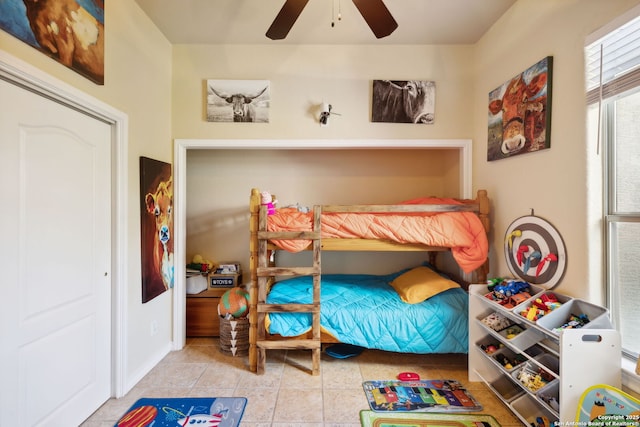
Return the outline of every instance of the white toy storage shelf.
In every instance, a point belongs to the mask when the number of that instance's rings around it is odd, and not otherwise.
[[[537,417],[544,416],[552,423],[559,421],[561,426],[574,421],[581,394],[591,385],[604,384],[620,388],[621,378],[621,354],[619,333],[612,328],[608,310],[579,299],[575,299],[532,285],[531,297],[514,308],[506,308],[485,296],[489,291],[487,285],[471,285],[469,289],[469,381],[483,381],[520,420],[527,425],[531,425]],[[563,305],[536,321],[530,321],[519,313],[540,295],[552,292]],[[591,321],[581,328],[558,330],[571,314],[586,314]],[[508,320],[511,325],[511,330],[496,331],[482,321],[494,313]],[[535,378],[538,373],[547,381],[524,384],[523,379],[528,377]],[[501,363],[505,360],[520,361],[513,366]],[[523,330],[513,336],[514,328]]]

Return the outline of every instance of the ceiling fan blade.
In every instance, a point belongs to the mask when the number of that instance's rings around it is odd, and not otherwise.
[[[287,0],[269,28],[266,33],[267,37],[273,40],[277,40],[284,39],[287,35],[304,8],[308,2],[308,0]]]
[[[382,38],[389,35],[399,26],[383,2],[383,0],[353,0],[353,2],[377,38]]]

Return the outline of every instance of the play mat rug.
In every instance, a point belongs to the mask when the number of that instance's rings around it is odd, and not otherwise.
[[[431,413],[400,413],[396,412],[388,413],[381,413],[368,410],[364,410],[359,413],[362,427],[500,427],[500,425],[493,416],[482,414],[453,414]]]
[[[113,427],[163,427],[167,426],[174,427],[193,425],[219,427],[238,427],[246,406],[247,398],[227,397],[216,398],[211,397],[207,398],[140,398]]]
[[[437,380],[403,381],[389,380],[385,381],[369,381],[363,382],[363,388],[367,397],[370,407],[374,411],[411,411],[426,412],[430,411],[437,412],[470,412],[479,411],[483,408],[465,388],[457,380]]]
[[[579,402],[575,425],[579,426],[640,427],[640,400],[637,399],[621,390],[611,386],[603,384],[599,384],[588,388],[582,395]]]

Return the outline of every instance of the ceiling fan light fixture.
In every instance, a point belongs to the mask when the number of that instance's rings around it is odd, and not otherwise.
[[[387,36],[394,32],[398,25],[388,9],[382,0],[352,0],[354,4],[364,19],[371,29],[375,36],[379,39]]]
[[[378,39],[388,36],[399,26],[382,0],[352,0],[354,4],[371,30]],[[278,14],[267,31],[266,36],[273,40],[280,40],[285,38],[308,2],[308,0],[286,0]],[[338,16],[338,20],[341,20],[341,12],[339,9]],[[332,27],[336,24],[332,18]]]
[[[286,0],[283,6],[267,31],[266,36],[273,40],[280,40],[285,38],[298,18],[304,8],[308,2],[308,0]]]

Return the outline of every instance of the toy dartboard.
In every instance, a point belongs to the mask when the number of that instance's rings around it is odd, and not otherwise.
[[[539,217],[531,215],[516,219],[508,228],[505,234],[504,248],[506,261],[511,273],[525,281],[542,287],[546,289],[552,289],[557,285],[563,276],[566,268],[566,253],[563,241],[557,230],[547,221]]]

